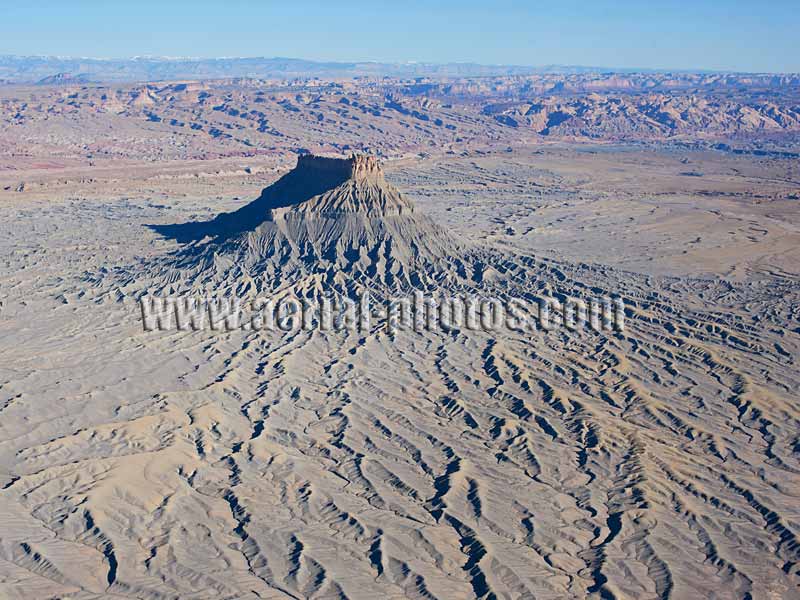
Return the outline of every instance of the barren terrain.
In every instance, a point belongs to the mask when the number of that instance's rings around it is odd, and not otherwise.
[[[800,409],[798,405],[800,233],[797,99],[789,79],[766,100],[742,82],[709,84],[699,100],[693,92],[640,92],[642,78],[629,77],[633,91],[557,93],[532,103],[533,87],[445,90],[441,81],[422,94],[413,82],[304,83],[222,82],[0,87],[0,598],[795,598],[800,584]],[[384,294],[398,288],[497,294],[616,295],[625,300],[626,326],[622,332],[428,330],[389,332],[144,331],[138,300],[143,293],[173,294],[200,287],[218,293],[305,292],[319,285]],[[370,152],[381,157],[385,174],[328,179],[301,168],[271,192],[261,192],[294,169],[300,149],[331,153]],[[236,223],[235,236],[207,227],[203,240],[183,241],[164,233],[185,222]]]

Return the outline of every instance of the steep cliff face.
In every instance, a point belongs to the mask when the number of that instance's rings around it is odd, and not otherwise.
[[[415,211],[413,204],[385,179],[381,166],[373,156],[355,156],[345,159],[307,155],[299,157],[296,167],[272,185],[264,189],[260,197],[235,212],[223,214],[209,222],[163,227],[159,230],[183,241],[192,241],[183,252],[179,263],[184,271],[206,277],[211,270],[218,275],[236,274],[259,278],[274,286],[290,276],[326,273],[333,277],[369,278],[378,283],[395,285],[419,283],[426,273],[450,272],[446,269],[433,269],[436,263],[453,263],[462,253],[465,247],[426,216]]]
[[[279,219],[292,214],[302,214],[308,217],[319,216],[334,217],[340,215],[361,214],[373,217],[382,217],[398,215],[410,215],[414,210],[413,205],[401,195],[398,190],[386,182],[383,172],[376,158],[369,156],[354,156],[348,159],[339,159],[305,155],[300,157],[296,168],[292,173],[290,185],[310,185],[328,188],[321,193],[301,202],[293,201],[287,206],[281,202],[281,193],[286,194],[287,199],[292,196],[291,189],[266,188],[260,200],[263,204],[277,201],[277,206],[271,212],[270,217]]]

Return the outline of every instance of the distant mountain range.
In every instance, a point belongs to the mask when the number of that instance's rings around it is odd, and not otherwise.
[[[645,69],[616,69],[601,67],[550,65],[545,66],[487,65],[472,63],[443,63],[320,62],[309,60],[277,57],[231,58],[188,58],[140,57],[113,59],[37,56],[0,55],[0,80],[9,83],[45,83],[49,84],[87,82],[120,82],[211,79],[240,77],[289,79],[314,77],[333,78],[348,78],[361,76],[424,77],[466,77],[524,75],[542,73],[555,73],[572,74],[602,72],[628,73],[635,72],[659,72]]]

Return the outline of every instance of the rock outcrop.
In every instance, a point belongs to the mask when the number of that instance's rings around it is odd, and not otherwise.
[[[257,277],[269,287],[282,283],[289,276],[316,274],[372,280],[390,286],[419,283],[425,275],[452,271],[434,268],[437,263],[451,263],[463,253],[464,246],[426,216],[415,211],[414,205],[386,180],[379,162],[372,156],[352,156],[346,159],[301,155],[295,168],[263,191],[259,198],[232,213],[225,213],[208,222],[156,227],[158,231],[188,244],[180,253],[179,265],[182,271],[198,276],[209,274]]]

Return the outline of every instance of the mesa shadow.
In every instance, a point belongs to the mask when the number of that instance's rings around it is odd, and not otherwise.
[[[163,236],[181,243],[188,243],[210,237],[222,241],[234,235],[253,229],[270,218],[270,211],[302,203],[344,183],[349,179],[352,172],[335,167],[335,163],[331,160],[332,168],[314,168],[312,173],[303,167],[304,157],[300,156],[297,168],[289,172],[273,184],[263,190],[258,198],[235,211],[223,213],[208,221],[195,221],[173,224],[149,224],[145,226]]]

